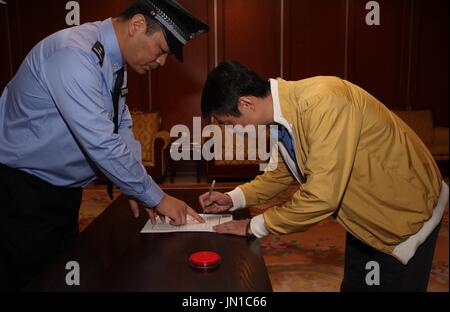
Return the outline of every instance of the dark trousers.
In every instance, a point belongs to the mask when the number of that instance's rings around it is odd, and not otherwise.
[[[78,217],[82,194],[82,188],[68,188],[54,186],[30,174],[0,164],[0,291],[17,291],[22,289],[40,272],[66,247],[76,238],[79,232],[78,227]]]
[[[371,292],[424,292],[427,290],[434,252],[440,228],[440,223],[433,231],[423,244],[419,246],[415,254],[410,260],[407,265],[403,264],[394,257],[390,255],[380,252],[363,243],[352,235],[347,232],[346,239],[344,277],[341,286],[341,291],[358,292],[356,291]],[[367,269],[366,264],[372,261],[378,262],[379,274],[379,285],[375,285],[369,286],[366,282],[366,278],[369,273],[369,285],[373,279],[374,267],[370,263]]]

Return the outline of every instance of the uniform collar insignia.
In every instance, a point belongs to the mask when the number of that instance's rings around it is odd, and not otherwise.
[[[102,68],[105,55],[105,51],[103,45],[98,41],[97,41],[92,48],[92,50],[97,56],[99,60],[100,68],[101,66]]]

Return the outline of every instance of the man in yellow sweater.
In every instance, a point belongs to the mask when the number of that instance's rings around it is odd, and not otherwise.
[[[443,181],[438,168],[426,146],[406,124],[369,93],[349,82],[336,77],[315,77],[298,81],[285,81],[281,79],[265,81],[251,70],[236,62],[227,62],[220,65],[210,73],[203,89],[202,112],[205,117],[213,116],[220,124],[241,125],[278,125],[277,167],[258,176],[252,182],[241,185],[227,194],[215,192],[208,198],[208,194],[201,195],[198,200],[206,212],[217,213],[264,203],[288,188],[293,183],[298,183],[298,190],[285,205],[272,207],[250,220],[233,221],[215,228],[217,232],[244,236],[253,235],[260,238],[270,233],[283,234],[304,231],[328,217],[334,217],[347,231],[344,275],[341,291],[426,291],[437,237],[445,205],[448,200],[448,187]],[[370,283],[365,279],[368,272],[366,265],[375,261],[379,266],[380,282]]]

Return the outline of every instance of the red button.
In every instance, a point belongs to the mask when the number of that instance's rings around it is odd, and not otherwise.
[[[199,268],[206,269],[216,267],[219,263],[220,265],[221,258],[219,254],[215,252],[205,251],[200,251],[202,252],[197,252],[192,254],[189,259],[191,263],[194,267]]]

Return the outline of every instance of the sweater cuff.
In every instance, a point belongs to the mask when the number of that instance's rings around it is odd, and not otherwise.
[[[251,230],[254,235],[258,238],[261,238],[268,235],[270,233],[269,232],[265,225],[263,214],[260,214],[253,218],[252,219],[250,225]]]
[[[228,210],[231,212],[232,212],[242,208],[246,207],[246,203],[245,196],[241,189],[238,187],[233,190],[229,192],[225,193],[231,197],[233,203],[233,207]]]

